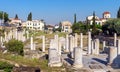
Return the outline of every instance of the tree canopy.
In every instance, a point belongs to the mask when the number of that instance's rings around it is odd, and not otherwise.
[[[118,33],[116,34],[120,35],[120,19],[111,19],[107,21],[102,27],[103,32],[106,34],[113,35],[114,33]]]
[[[84,25],[81,21],[76,23],[75,22],[72,26],[72,29],[73,33],[79,33],[77,34],[81,33],[84,33],[85,35],[86,31],[86,25]]]

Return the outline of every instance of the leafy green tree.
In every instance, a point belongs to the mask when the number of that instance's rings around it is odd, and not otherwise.
[[[28,15],[28,16],[27,20],[30,21],[32,21],[32,14],[31,11]]]
[[[81,33],[85,33],[84,34],[86,33],[86,28],[85,30],[86,26],[87,25],[84,25],[81,21],[79,22],[78,22],[72,25],[72,29],[73,33],[79,33],[77,34]]]
[[[16,39],[11,39],[11,41],[10,39],[8,43],[5,43],[5,45],[9,52],[14,53],[19,55],[23,55],[23,48],[24,46],[22,41],[14,40]]]
[[[120,19],[111,19],[107,21],[102,27],[103,32],[106,34],[113,35],[114,33],[118,33],[116,34],[120,35]]]
[[[18,15],[16,13],[15,18],[16,19],[18,19]]]
[[[119,9],[117,13],[117,18],[120,18],[120,6]]]

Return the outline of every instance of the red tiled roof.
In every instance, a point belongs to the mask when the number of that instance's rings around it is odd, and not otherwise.
[[[110,14],[110,12],[107,12],[107,11],[102,14]]]

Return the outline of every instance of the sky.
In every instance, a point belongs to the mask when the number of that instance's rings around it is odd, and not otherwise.
[[[109,11],[111,14],[112,18],[115,18],[118,10],[120,6],[120,0],[0,0],[0,11],[4,11],[8,13],[10,18],[14,18],[16,13],[21,20],[26,21],[27,19],[28,14],[31,12],[32,12],[33,20],[39,19],[38,20],[44,19],[43,20],[48,24],[58,24],[62,21],[67,21],[65,20],[72,22],[74,21],[74,16],[75,12],[77,16],[77,21],[84,21],[87,16],[92,15],[93,11],[95,11],[96,15],[101,18],[102,18],[102,13],[106,11]]]

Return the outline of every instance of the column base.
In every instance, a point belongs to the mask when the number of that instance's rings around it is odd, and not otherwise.
[[[51,67],[61,67],[62,65],[62,63],[48,63],[48,66]]]
[[[74,64],[73,67],[76,68],[82,68],[84,66],[82,65],[78,65]]]

